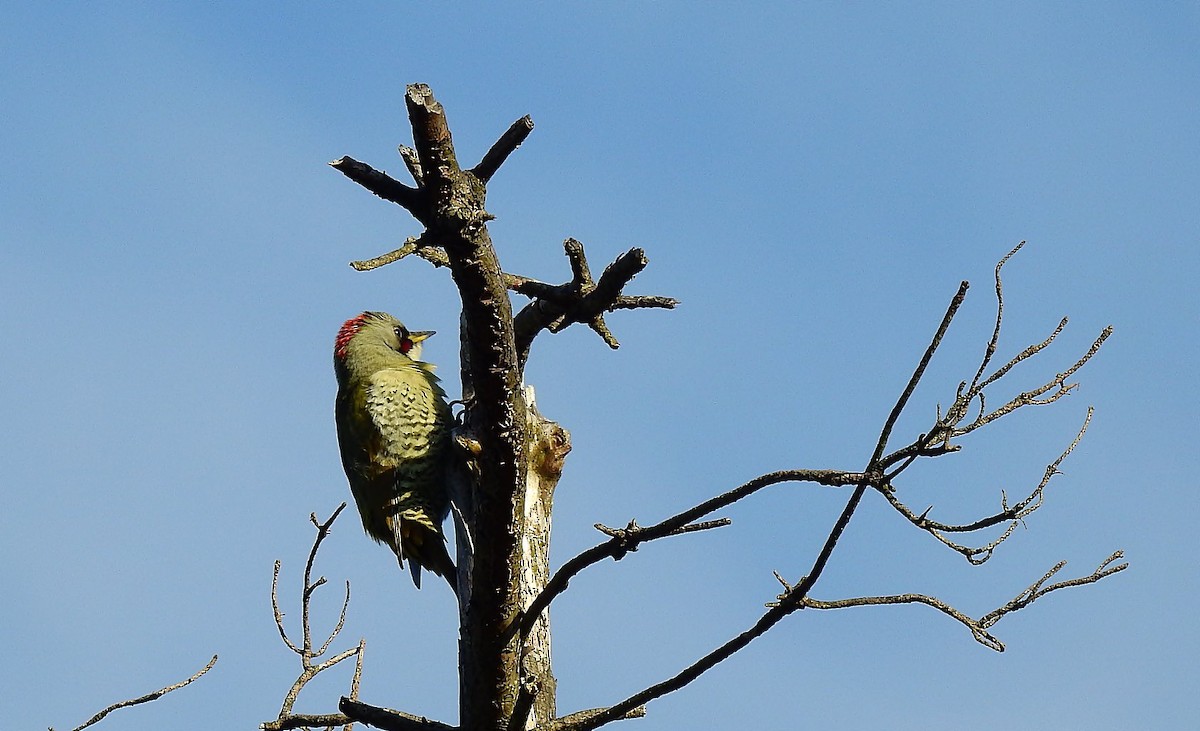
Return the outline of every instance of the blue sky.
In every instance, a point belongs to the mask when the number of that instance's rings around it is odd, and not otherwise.
[[[70,729],[104,706],[183,678],[219,652],[217,668],[191,688],[101,722],[108,729],[251,727],[274,716],[299,667],[274,630],[268,595],[273,560],[283,559],[283,603],[298,622],[296,587],[313,531],[306,521],[348,499],[333,434],[330,350],[338,324],[363,309],[387,309],[415,327],[442,331],[425,349],[455,392],[456,295],[446,275],[416,260],[362,275],[345,263],[385,252],[420,230],[409,216],[350,184],[324,163],[347,154],[402,175],[395,145],[408,142],[403,86],[425,81],[446,106],[462,161],[472,163],[513,120],[530,113],[537,128],[490,185],[491,230],[507,270],[557,282],[569,276],[560,241],[571,235],[585,243],[595,271],[630,246],[645,246],[652,262],[629,291],[679,297],[678,311],[617,313],[608,319],[624,347],[612,353],[585,328],[539,339],[528,374],[544,412],[572,431],[575,446],[556,500],[553,561],[558,564],[599,539],[591,524],[650,523],[764,472],[789,467],[861,468],[887,414],[961,278],[974,286],[899,435],[912,438],[971,372],[992,325],[991,266],[1020,239],[1030,242],[1007,269],[1005,355],[1043,338],[1064,313],[1073,319],[1058,345],[1014,376],[1009,394],[1054,376],[1111,323],[1116,331],[1069,398],[965,440],[963,453],[914,468],[901,494],[947,520],[970,519],[1031,488],[1095,405],[1093,427],[1051,486],[1046,504],[988,565],[976,569],[905,526],[880,499],[867,500],[814,595],[822,599],[912,591],[933,594],[977,615],[1005,602],[1061,558],[1079,576],[1122,547],[1133,568],[1096,586],[1050,596],[994,628],[1009,650],[999,655],[974,643],[965,629],[921,606],[799,614],[629,727],[1011,728],[1186,728],[1196,723],[1198,570],[1194,551],[1197,335],[1200,209],[1200,13],[1187,4],[778,4],[756,8],[664,2],[570,4],[12,4],[1,32],[0,121],[8,175],[0,195],[0,335],[8,345],[0,388],[0,480],[5,498],[0,564],[5,726]],[[657,544],[580,576],[553,609],[560,712],[610,704],[668,675],[752,623],[776,592],[772,569],[798,579],[847,494],[836,490],[783,486],[726,512],[733,527]],[[454,608],[436,584],[419,592],[346,513],[316,567],[332,581],[316,606],[318,630],[333,623],[343,579],[354,588],[341,648],[367,638],[363,700],[454,722],[456,711]],[[350,668],[310,685],[297,710],[332,711]]]

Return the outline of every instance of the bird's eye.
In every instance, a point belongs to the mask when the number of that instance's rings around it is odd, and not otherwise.
[[[397,350],[402,354],[407,355],[413,347],[414,343],[409,336],[409,333],[406,328],[402,326],[394,327],[394,332],[397,337],[399,345]]]

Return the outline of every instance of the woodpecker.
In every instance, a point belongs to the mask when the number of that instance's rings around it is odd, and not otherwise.
[[[335,404],[335,418],[342,463],[366,533],[393,550],[402,568],[406,559],[414,582],[420,589],[422,568],[444,577],[456,589],[455,567],[448,554],[442,524],[450,509],[447,462],[450,458],[451,411],[432,364],[420,360],[422,342],[435,333],[428,331],[412,332],[393,316],[380,312],[366,312],[343,323],[335,339],[334,367],[338,388]]]

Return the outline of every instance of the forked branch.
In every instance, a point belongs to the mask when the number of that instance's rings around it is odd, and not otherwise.
[[[1030,347],[990,375],[984,375],[997,347],[1003,308],[1000,270],[1020,245],[996,265],[996,285],[998,301],[996,324],[975,377],[959,386],[955,402],[944,418],[940,413],[934,428],[902,449],[886,453],[893,432],[965,298],[969,284],[962,282],[923,356],[884,423],[866,468],[860,473],[832,471],[772,473],[650,528],[642,528],[633,523],[618,532],[607,528],[610,540],[584,552],[563,566],[530,609],[539,611],[566,588],[568,580],[587,566],[609,557],[617,559],[643,541],[671,534],[712,510],[745,498],[770,484],[797,479],[831,485],[854,485],[854,490],[808,573],[793,585],[776,575],[786,589],[753,626],[718,647],[672,677],[651,686],[606,709],[599,710],[569,724],[554,727],[554,731],[589,731],[612,721],[654,699],[680,689],[764,634],[787,615],[805,608],[834,609],[869,605],[919,603],[935,608],[965,625],[979,642],[1001,652],[1005,646],[987,630],[1003,616],[1028,606],[1036,599],[1059,589],[1094,583],[1126,568],[1127,564],[1112,565],[1123,556],[1118,550],[1089,575],[1052,584],[1046,584],[1066,563],[1059,564],[1013,600],[977,620],[938,599],[918,594],[866,597],[828,602],[809,597],[868,488],[873,488],[913,524],[980,564],[1000,542],[1009,536],[1019,521],[1040,506],[1046,485],[1083,436],[1092,412],[1068,447],[1046,469],[1041,482],[1028,497],[1011,507],[1003,496],[1001,512],[965,525],[944,524],[914,513],[898,499],[893,480],[919,457],[933,457],[958,451],[950,439],[973,431],[1026,405],[1052,403],[1071,389],[1068,379],[1093,356],[1108,335],[1108,329],[1076,363],[1043,386],[1027,391],[997,410],[986,412],[984,391],[1020,363],[1045,349],[1063,326],[1044,342]],[[946,534],[969,532],[996,525],[1011,520],[1003,536],[978,549],[963,547],[946,538]],[[978,402],[980,415],[965,426],[960,426],[971,404]]]
[[[301,599],[301,640],[299,645],[289,637],[283,622],[284,616],[279,605],[277,588],[281,562],[277,560],[274,566],[271,590],[272,607],[277,629],[284,644],[301,658],[301,672],[285,696],[278,717],[259,726],[266,731],[282,731],[286,729],[341,726],[351,723],[353,719],[337,714],[312,715],[308,714],[294,714],[292,710],[300,692],[308,682],[320,673],[351,657],[357,658],[351,685],[351,698],[357,698],[361,676],[365,640],[360,640],[358,645],[319,662],[343,628],[350,597],[350,585],[347,580],[343,603],[335,626],[319,647],[315,648],[311,629],[310,614],[311,599],[316,589],[328,582],[323,576],[313,581],[312,572],[318,550],[331,530],[331,526],[346,506],[344,501],[325,522],[319,522],[315,514],[310,514],[310,522],[318,529],[304,569]]]
[[[826,610],[863,606],[875,606],[919,603],[933,608],[954,619],[965,626],[979,643],[998,652],[1005,651],[1005,645],[987,630],[993,626],[1003,617],[1027,607],[1037,599],[1060,589],[1095,583],[1106,577],[1128,568],[1128,562],[1112,565],[1123,557],[1123,552],[1117,551],[1108,557],[1091,574],[1047,585],[1046,582],[1066,565],[1065,561],[1059,562],[1041,578],[1010,601],[978,619],[974,619],[947,603],[934,597],[918,594],[863,597],[831,601],[823,601],[803,596],[799,601],[803,608]],[[785,601],[792,589],[777,573],[776,578],[785,586],[785,592],[780,597],[780,601]]]
[[[573,238],[564,241],[564,250],[572,267],[572,280],[557,287],[528,279],[513,289],[534,299],[513,318],[517,349],[523,363],[527,361],[531,344],[536,335],[544,330],[556,333],[575,323],[584,323],[601,337],[610,348],[618,349],[619,343],[606,324],[603,313],[617,309],[658,308],[675,308],[677,300],[665,297],[629,297],[622,294],[624,287],[647,266],[649,260],[642,249],[634,248],[623,254],[607,267],[598,281],[593,279],[582,244]]]
[[[1095,355],[1113,330],[1107,326],[1086,351],[1067,368],[1041,384],[1025,390],[996,408],[988,409],[987,390],[1015,372],[1016,367],[1044,352],[1065,329],[1068,320],[1063,317],[1048,337],[1025,348],[989,374],[988,369],[997,350],[1004,319],[1003,267],[1026,243],[1022,242],[998,262],[994,271],[996,307],[993,331],[973,376],[959,384],[953,401],[943,414],[939,408],[933,425],[909,444],[880,458],[879,465],[886,478],[877,488],[892,506],[911,523],[976,565],[987,561],[999,545],[1012,536],[1018,523],[1042,506],[1046,487],[1062,462],[1081,440],[1090,422],[1092,411],[1089,407],[1083,426],[1065,450],[1048,466],[1040,483],[1025,498],[1009,506],[1006,494],[1001,492],[1001,511],[966,524],[956,525],[930,519],[931,506],[919,514],[900,499],[894,480],[919,459],[939,456],[958,451],[961,446],[954,441],[1025,407],[1052,404],[1077,387],[1070,379]],[[969,533],[1002,524],[1008,523],[999,535],[979,545],[966,545],[948,537],[949,533]]]
[[[1012,535],[1019,524],[1043,505],[1045,490],[1052,478],[1059,473],[1058,467],[1080,442],[1088,427],[1094,410],[1089,406],[1084,423],[1068,447],[1052,462],[1047,466],[1039,483],[1027,496],[1015,504],[1009,505],[1006,493],[1001,490],[1001,511],[966,524],[959,525],[944,523],[928,518],[932,505],[919,515],[900,500],[894,488],[880,490],[888,503],[916,527],[926,532],[951,549],[961,554],[972,564],[979,565],[985,562],[992,556],[995,549]],[[970,546],[959,544],[947,536],[951,533],[969,533],[985,529],[1008,521],[1007,525],[1001,534],[982,545]]]

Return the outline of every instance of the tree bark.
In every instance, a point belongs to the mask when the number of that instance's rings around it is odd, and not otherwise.
[[[464,357],[462,376],[467,408],[459,442],[469,445],[471,481],[463,515],[472,553],[460,574],[460,727],[465,730],[506,729],[516,702],[518,682],[518,651],[516,639],[506,630],[519,620],[521,585],[512,579],[519,574],[522,497],[526,483],[528,438],[527,415],[514,343],[511,308],[503,275],[486,227],[485,186],[473,173],[460,169],[443,109],[426,85],[410,85],[406,100],[423,177],[421,190],[428,195],[431,210],[424,219],[428,235],[444,249],[463,305],[460,338]]]

